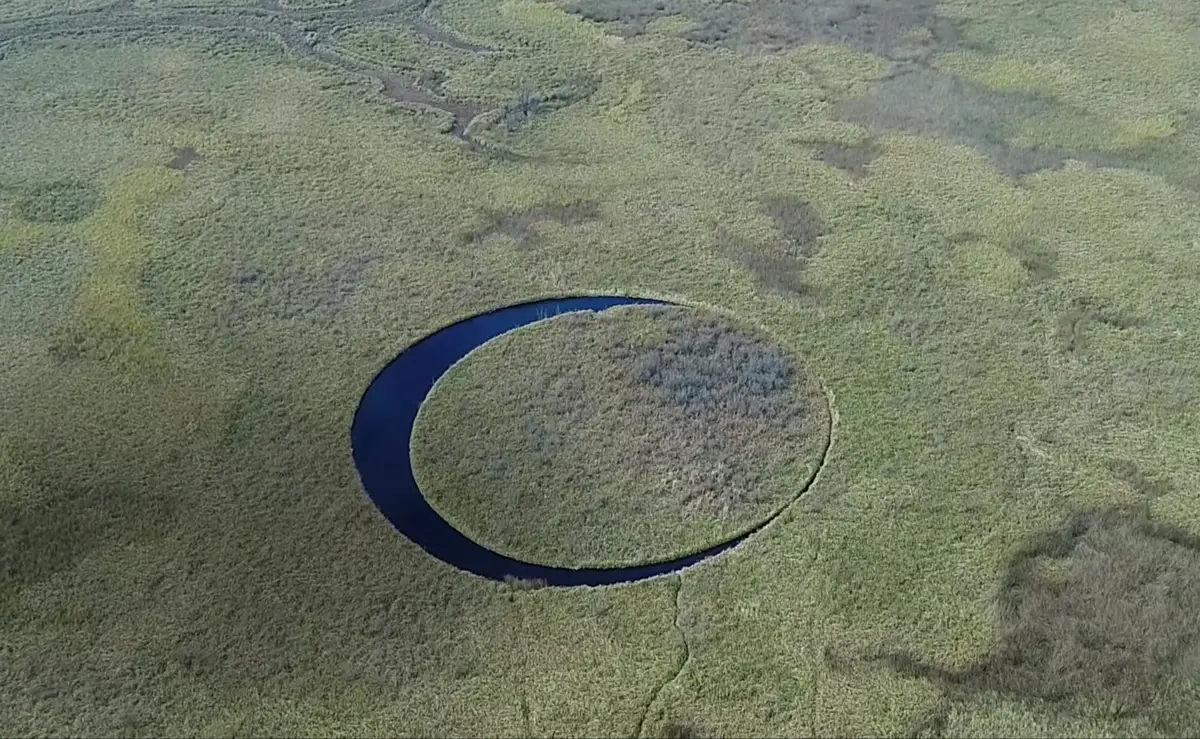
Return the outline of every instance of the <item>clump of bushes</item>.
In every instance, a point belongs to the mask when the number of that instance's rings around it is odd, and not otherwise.
[[[792,196],[779,196],[768,199],[765,204],[767,214],[775,223],[791,256],[798,258],[807,258],[815,255],[818,247],[818,240],[825,232],[825,226],[820,216],[811,205],[802,199]]]
[[[638,381],[657,389],[663,400],[683,408],[691,415],[716,418],[728,416],[757,418],[781,425],[792,422],[802,407],[788,398],[796,370],[781,349],[769,346],[760,340],[737,331],[721,318],[708,316],[697,320],[671,326],[666,341],[645,351],[636,361],[634,371]]]
[[[502,108],[500,114],[500,122],[507,131],[515,131],[537,115],[553,112],[590,97],[599,87],[599,81],[590,77],[579,77],[569,80],[559,87],[547,93],[537,93],[527,90],[521,91],[515,101],[509,103]]]

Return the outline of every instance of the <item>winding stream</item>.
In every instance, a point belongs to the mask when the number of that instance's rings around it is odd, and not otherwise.
[[[284,46],[290,54],[319,62],[347,74],[370,78],[381,83],[381,95],[405,107],[422,107],[442,111],[454,119],[450,134],[475,150],[504,159],[525,161],[528,157],[504,150],[472,137],[466,128],[487,106],[441,97],[374,60],[355,58],[337,45],[337,30],[358,22],[394,21],[408,26],[412,31],[428,41],[471,54],[493,53],[495,49],[466,41],[426,17],[432,3],[428,0],[416,9],[385,0],[327,9],[291,9],[278,0],[261,0],[257,6],[229,9],[184,5],[160,9],[136,8],[127,0],[122,0],[101,8],[44,14],[0,22],[0,60],[9,48],[23,42],[38,42],[64,36],[107,32],[116,33],[164,31],[212,31],[272,40]]]

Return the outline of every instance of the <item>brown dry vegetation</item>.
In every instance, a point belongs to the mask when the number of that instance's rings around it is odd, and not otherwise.
[[[572,0],[564,6],[570,11],[595,22],[609,24],[626,35],[637,35],[645,31],[647,23],[655,19],[678,15],[687,17],[695,25],[683,37],[698,43],[744,51],[775,51],[801,44],[816,42],[838,43],[885,56],[901,47],[911,45],[918,29],[926,31],[930,39],[944,45],[957,39],[955,24],[937,15],[935,0],[837,0],[833,2],[769,0],[750,3],[730,2],[707,3],[694,0]]]
[[[1103,711],[1114,717],[1147,715],[1159,730],[1182,736],[1197,730],[1195,707],[1189,700],[1187,687],[1200,679],[1200,624],[1194,616],[1200,609],[1200,539],[1176,527],[1152,523],[1143,510],[1074,513],[1060,525],[1035,537],[1014,555],[998,587],[997,644],[985,661],[963,670],[943,669],[902,654],[888,655],[887,660],[903,673],[930,678],[956,691],[987,691],[1033,699],[1074,702],[1076,709]]]

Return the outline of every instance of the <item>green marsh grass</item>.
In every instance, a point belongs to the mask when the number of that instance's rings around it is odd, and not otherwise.
[[[917,30],[889,51],[817,36],[780,49],[687,40],[706,18],[656,18],[628,39],[553,2],[442,0],[427,17],[495,54],[471,55],[415,40],[402,18],[314,19],[386,72],[407,63],[445,75],[438,93],[499,108],[523,91],[550,92],[577,74],[599,80],[592,95],[513,129],[479,133],[538,162],[489,158],[383,97],[371,76],[217,27],[99,31],[106,15],[76,13],[0,26],[0,292],[2,580],[0,584],[0,729],[9,735],[304,735],[497,736],[666,734],[670,723],[695,725],[704,736],[905,735],[923,727],[958,736],[1168,735],[1143,715],[983,692],[950,703],[940,682],[869,662],[840,667],[826,655],[898,653],[954,671],[982,662],[998,643],[994,589],[1025,542],[1077,511],[1145,503],[1155,523],[1200,532],[1195,444],[1200,367],[1195,43],[1196,7],[1185,0],[974,3],[942,0],[935,14],[959,22],[958,39]],[[761,326],[828,385],[837,421],[829,461],[809,493],[745,546],[675,577],[616,588],[510,590],[460,574],[399,537],[361,492],[347,446],[351,414],[370,377],[408,343],[449,322],[498,305],[568,292],[651,294],[724,309]],[[796,267],[804,291],[772,289],[722,239],[774,256],[783,249],[770,198],[802,200],[821,220],[819,248]],[[583,223],[537,222],[538,240],[463,239],[493,215],[573,202],[594,203],[602,217]],[[45,223],[20,217],[22,196],[56,182],[87,182],[103,201],[80,221]],[[1004,172],[1002,154],[1051,151],[1053,166]],[[839,167],[833,147],[868,147],[869,163]],[[177,148],[193,146],[204,158],[185,171],[168,168]],[[121,24],[176,12],[136,2]],[[20,3],[5,18],[58,12],[58,4]],[[1076,351],[1065,351],[1062,324],[1078,325]],[[923,110],[900,110],[911,88]]]

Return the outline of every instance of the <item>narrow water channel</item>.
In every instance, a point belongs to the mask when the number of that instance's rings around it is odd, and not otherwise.
[[[486,548],[455,529],[432,508],[419,489],[411,464],[410,441],[418,411],[439,378],[473,349],[509,331],[559,314],[580,311],[601,311],[621,305],[670,305],[660,300],[607,296],[557,298],[513,305],[467,318],[429,335],[404,350],[376,376],[365,393],[356,412],[351,431],[352,453],[363,485],[371,499],[396,529],[431,555],[462,570],[497,581],[508,577],[543,581],[550,586],[604,585],[641,580],[681,569],[726,550],[745,539],[750,533],[699,552],[672,560],[620,568],[570,568],[545,566],[509,558]]]

